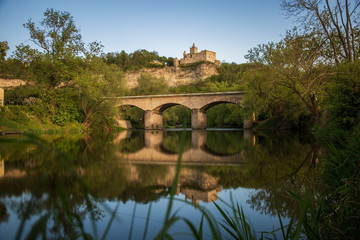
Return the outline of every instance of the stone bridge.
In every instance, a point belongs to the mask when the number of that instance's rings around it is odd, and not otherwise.
[[[244,92],[237,91],[237,92],[202,93],[182,94],[155,95],[141,96],[133,96],[109,98],[107,99],[114,99],[117,106],[128,105],[137,107],[144,110],[144,125],[145,129],[162,129],[163,125],[162,112],[168,108],[177,105],[182,105],[191,109],[191,125],[192,129],[206,129],[206,111],[210,108],[218,104],[225,103],[233,103],[242,106]]]

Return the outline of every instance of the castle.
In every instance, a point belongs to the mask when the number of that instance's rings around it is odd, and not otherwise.
[[[194,43],[193,45],[190,49],[190,53],[188,54],[184,51],[182,60],[181,58],[180,60],[180,64],[186,64],[204,61],[211,62],[217,65],[218,66],[220,65],[220,61],[218,60],[216,60],[216,52],[211,51],[207,50],[203,50],[200,52],[198,52],[198,48],[197,48]],[[179,62],[177,58],[175,58],[174,63],[175,66],[178,66]]]

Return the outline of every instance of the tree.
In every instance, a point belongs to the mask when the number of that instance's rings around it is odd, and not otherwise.
[[[317,37],[312,35],[299,35],[295,32],[288,32],[286,37],[278,43],[270,43],[266,45],[261,45],[256,48],[251,49],[246,57],[252,62],[262,65],[267,73],[263,76],[268,84],[267,88],[262,88],[263,83],[259,82],[259,86],[253,89],[260,90],[256,93],[261,99],[265,96],[280,100],[284,103],[288,100],[295,101],[299,100],[301,102],[305,112],[313,117],[315,121],[319,121],[320,115],[318,102],[321,91],[332,73],[330,68],[322,62],[323,58],[322,51],[323,47],[319,42]],[[251,77],[249,82],[253,81]]]
[[[44,19],[40,23],[41,27],[37,27],[34,22],[30,18],[24,26],[26,28],[30,31],[30,40],[34,43],[39,47],[45,51],[45,54],[49,55],[53,60],[57,59],[61,59],[68,55],[76,55],[84,49],[83,44],[79,30],[75,25],[73,18],[68,12],[54,10],[52,9],[47,9],[44,13]]]
[[[0,61],[6,60],[5,59],[7,50],[9,50],[8,42],[6,41],[0,41]]]
[[[18,46],[14,57],[22,62],[27,66],[30,66],[29,71],[32,71],[38,82],[44,82],[53,88],[61,84],[65,84],[75,78],[83,66],[82,54],[89,56],[96,55],[101,49],[101,45],[95,42],[89,45],[89,51],[84,47],[79,30],[75,25],[73,18],[68,12],[64,12],[51,9],[47,9],[44,13],[44,19],[37,25],[30,18],[24,26],[30,33],[30,39],[37,47],[37,49],[32,48],[31,46],[22,44]]]
[[[124,78],[123,73],[119,68],[114,65],[108,66],[104,64],[100,59],[93,67],[94,69],[84,72],[76,77],[74,81],[75,82],[75,86],[78,90],[79,106],[83,115],[82,123],[85,129],[91,127],[94,129],[98,129],[112,124],[112,119],[116,112],[112,102],[105,99],[105,97],[115,97],[123,95],[124,91],[125,91],[123,82]]]
[[[359,10],[360,2],[359,0],[346,1],[340,0],[282,0],[282,6],[289,16],[297,18],[304,27],[305,30],[312,32],[321,38],[321,44],[326,44],[329,56],[337,63],[338,63],[344,60],[351,62],[358,60],[360,52],[360,22],[358,21],[360,16]]]
[[[164,94],[169,92],[169,87],[166,81],[162,78],[157,78],[147,73],[142,73],[138,79],[138,86],[133,89],[133,92],[137,95],[147,95],[160,94]]]
[[[337,66],[336,74],[332,77],[332,81],[329,85],[327,89],[325,100],[326,109],[329,110],[330,114],[329,120],[334,124],[336,128],[351,129],[360,124],[360,62],[355,63],[350,63],[344,64]]]

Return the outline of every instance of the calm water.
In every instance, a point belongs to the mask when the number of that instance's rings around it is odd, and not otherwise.
[[[95,238],[101,238],[109,226],[107,239],[152,239],[163,225],[173,178],[174,179],[182,131],[142,131],[122,132],[106,139],[71,136],[44,136],[40,139],[22,136],[12,137],[1,137],[0,142],[0,239],[14,239],[23,220],[21,238],[25,238],[40,218],[45,219],[43,228],[47,236],[55,239],[81,232],[77,226],[80,221],[84,223],[83,231],[89,233]],[[221,130],[209,130],[207,131],[186,131],[181,169],[173,208],[178,214],[192,221],[198,227],[202,215],[198,206],[205,206],[218,221],[222,219],[212,201],[224,206],[223,201],[230,203],[231,196],[241,205],[251,225],[259,235],[261,231],[271,231],[279,227],[274,198],[274,185],[282,186],[295,191],[301,190],[313,173],[317,160],[319,149],[310,139],[295,134],[277,133],[254,133],[249,131]],[[286,224],[290,216],[297,214],[296,202],[284,196],[284,191],[277,187],[280,213]],[[175,238],[181,239],[192,238],[183,234],[191,232],[183,221],[179,221],[169,230]],[[205,223],[204,228],[205,238],[210,239],[209,227]],[[90,203],[92,207],[92,211],[87,207]],[[113,215],[115,220],[109,224]]]

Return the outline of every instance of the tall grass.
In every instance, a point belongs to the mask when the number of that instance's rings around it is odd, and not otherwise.
[[[333,237],[339,239],[354,239],[360,237],[360,230],[359,226],[360,220],[360,126],[356,126],[350,134],[349,133],[334,137],[329,145],[327,155],[323,162],[323,171],[322,175],[327,196],[324,206],[324,210],[325,220],[327,224],[327,233]]]

